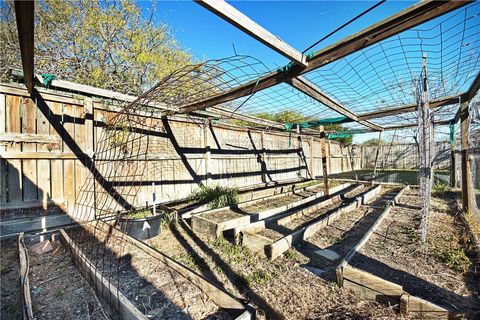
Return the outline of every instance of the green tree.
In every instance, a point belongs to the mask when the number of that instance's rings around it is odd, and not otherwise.
[[[386,144],[386,142],[384,140],[380,139],[380,142],[378,138],[374,138],[367,140],[361,144],[366,145],[371,145]]]
[[[193,57],[179,46],[173,36],[170,27],[162,23],[154,22],[156,10],[154,1],[147,15],[143,13],[137,3],[133,0],[110,1],[90,0],[64,1],[52,0],[42,0],[35,3],[35,73],[52,73],[63,79],[131,94],[139,94],[176,69],[189,63]],[[6,70],[13,67],[20,67],[20,55],[13,6],[13,1],[3,1],[0,7],[0,42],[2,49],[0,56],[0,71],[3,76]]]

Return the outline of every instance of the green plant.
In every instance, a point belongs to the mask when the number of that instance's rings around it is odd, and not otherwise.
[[[206,186],[200,183],[200,187],[193,194],[192,198],[197,201],[201,203],[206,203],[212,209],[219,208],[239,203],[239,198],[238,191],[236,188],[220,186],[221,185],[210,186]]]
[[[445,195],[450,189],[448,185],[449,184],[447,184],[443,182],[436,182],[432,187],[432,195],[436,197],[441,197]]]
[[[145,218],[150,217],[153,215],[151,210],[149,209],[143,208],[145,209],[141,209],[129,212],[129,213],[125,215],[130,219],[141,219]]]
[[[243,275],[244,280],[248,283],[249,287],[253,284],[257,284],[261,286],[262,286],[268,283],[271,279],[271,275],[266,271],[261,269],[256,269],[258,270],[254,270],[251,274],[247,275]]]
[[[284,253],[284,257],[287,259],[292,260],[298,260],[300,257],[298,252],[294,249],[289,249]]]
[[[470,266],[471,262],[462,248],[456,248],[434,247],[434,256],[439,260],[446,263],[449,267],[458,272],[466,272]]]

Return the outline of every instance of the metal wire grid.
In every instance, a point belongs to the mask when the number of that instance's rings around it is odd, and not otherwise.
[[[426,53],[429,72],[430,99],[434,100],[446,96],[454,95],[466,91],[480,68],[480,3],[475,3],[464,8],[423,24],[418,28],[408,30],[396,36],[380,42],[307,74],[306,78],[315,83],[328,94],[336,99],[353,112],[360,113],[384,109],[394,106],[415,104],[416,78],[421,71],[422,65],[422,55]],[[394,118],[388,123],[394,123]]]

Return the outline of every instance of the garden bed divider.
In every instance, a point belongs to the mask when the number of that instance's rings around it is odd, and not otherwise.
[[[280,207],[267,210],[257,213],[244,216],[221,222],[216,222],[201,216],[203,214],[222,211],[235,208],[242,208],[248,206],[267,200],[272,200],[294,193],[291,190],[290,192],[259,199],[238,204],[239,205],[225,207],[206,211],[192,215],[191,220],[192,229],[196,232],[207,235],[210,238],[217,238],[222,235],[224,231],[247,225],[273,216],[282,212],[315,200],[324,196],[324,192],[322,191],[306,198]],[[336,192],[347,187],[351,184],[343,184],[333,188],[332,188],[330,192]],[[307,187],[299,190],[307,190],[312,187]]]
[[[306,240],[328,225],[329,223],[334,221],[339,218],[342,214],[353,211],[362,205],[367,203],[381,192],[382,187],[380,185],[366,192],[362,195],[356,198],[354,201],[347,205],[339,208],[330,214],[293,232],[266,246],[265,247],[265,254],[270,260],[274,260],[288,250],[295,244],[301,241]],[[246,235],[249,236],[248,232]]]
[[[82,251],[67,234],[63,228],[60,231],[62,242],[69,251],[74,263],[85,277],[94,287],[99,297],[103,302],[110,315],[115,319],[130,320],[135,320],[139,319],[146,320],[149,319],[133,305],[134,304],[120,292],[120,290],[104,277],[102,275]]]
[[[236,297],[225,291],[201,276],[194,271],[176,261],[149,245],[125,234],[113,226],[103,221],[98,221],[97,228],[106,233],[112,236],[119,234],[124,240],[160,261],[187,279],[202,290],[213,301],[220,307],[228,312],[237,316],[235,319],[240,320],[254,319],[256,312],[254,308],[249,305],[245,305],[239,301]],[[96,228],[89,224],[84,224],[83,226],[89,229]]]
[[[32,305],[30,288],[29,279],[29,265],[28,252],[24,242],[24,232],[20,232],[18,239],[19,267],[20,275],[19,279],[22,295],[22,315],[24,320],[33,320],[33,312]]]
[[[319,182],[313,185],[306,187],[298,187],[304,183],[315,180],[300,180],[296,179],[296,180],[290,182],[295,182],[292,184],[280,185],[276,187],[267,188],[260,190],[255,190],[255,188],[250,188],[245,192],[239,194],[240,202],[252,204],[250,201],[262,200],[262,199],[292,192],[298,190],[309,190],[313,188],[317,187],[323,183]],[[183,219],[188,219],[192,217],[192,215],[201,213],[205,211],[209,210],[208,204],[203,204],[201,205],[188,207],[178,210],[179,213]],[[258,187],[268,187],[268,184],[262,184]],[[285,182],[281,182],[278,184],[282,184]]]
[[[418,314],[428,319],[455,319],[457,315],[441,307],[430,302],[408,294],[403,290],[403,286],[387,280],[365,271],[353,267],[348,264],[367,242],[378,228],[381,223],[389,213],[392,207],[399,203],[400,196],[411,187],[407,185],[399,191],[395,197],[388,204],[376,221],[357,244],[345,257],[336,269],[336,278],[338,286],[350,289],[360,294],[364,297],[368,299],[393,305],[399,305],[401,314]]]

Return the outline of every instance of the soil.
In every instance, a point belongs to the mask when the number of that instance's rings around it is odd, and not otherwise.
[[[0,242],[0,279],[1,277],[0,286],[0,303],[1,309],[0,314],[2,320],[14,320],[21,319],[22,315],[21,302],[22,299],[19,278],[19,259],[16,239],[6,240]]]
[[[50,242],[54,250],[38,255],[29,249],[29,258],[30,269],[29,276],[34,319],[108,319],[97,301],[96,296],[94,292],[75,266],[66,248],[58,241]]]
[[[380,209],[397,194],[400,189],[389,189],[383,188],[382,194],[376,197],[370,205],[363,205],[353,211],[346,213],[310,238],[301,245],[298,250],[306,256],[310,258],[309,265],[313,267],[319,268],[325,272],[321,276],[328,281],[335,281],[335,270],[341,261],[360,240],[369,229],[373,225],[384,210]],[[339,256],[335,259],[329,259],[319,254],[315,251],[329,249]]]
[[[461,223],[455,216],[457,206],[456,199],[447,195],[437,198],[432,198],[432,208],[429,222],[427,251],[422,246],[419,235],[421,215],[418,189],[412,189],[400,198],[400,204],[392,209],[377,231],[367,243],[358,255],[351,262],[354,266],[391,281],[402,285],[405,291],[411,294],[427,300],[453,311],[466,312],[467,318],[480,319],[480,282],[478,269],[476,275],[473,260],[467,256],[462,244],[465,236]]]
[[[365,188],[360,188],[351,191],[345,194],[344,197],[345,201],[342,202],[338,201],[328,206],[321,208],[316,211],[309,214],[303,215],[293,220],[286,224],[281,226],[273,224],[267,228],[260,231],[258,234],[267,237],[276,241],[277,240],[317,220],[326,214],[330,213],[337,209],[342,205],[351,201],[357,196],[364,192],[366,192]]]
[[[175,271],[147,253],[117,237],[109,237],[106,247],[104,242],[105,234],[97,233],[96,237],[82,229],[78,228],[69,232],[70,237],[79,245],[101,273],[107,278],[143,313],[150,319],[231,319],[230,315],[220,309],[207,295],[191,282]]]
[[[375,302],[362,300],[359,296],[350,291],[338,288],[335,283],[328,282],[302,267],[309,261],[295,249],[289,250],[285,255],[271,262],[254,254],[247,248],[231,244],[224,239],[208,240],[194,233],[185,222],[180,222],[164,229],[160,235],[147,241],[156,248],[196,271],[236,296],[249,300],[257,309],[257,319],[401,319],[411,319],[407,317],[400,317],[392,308],[381,305]]]

